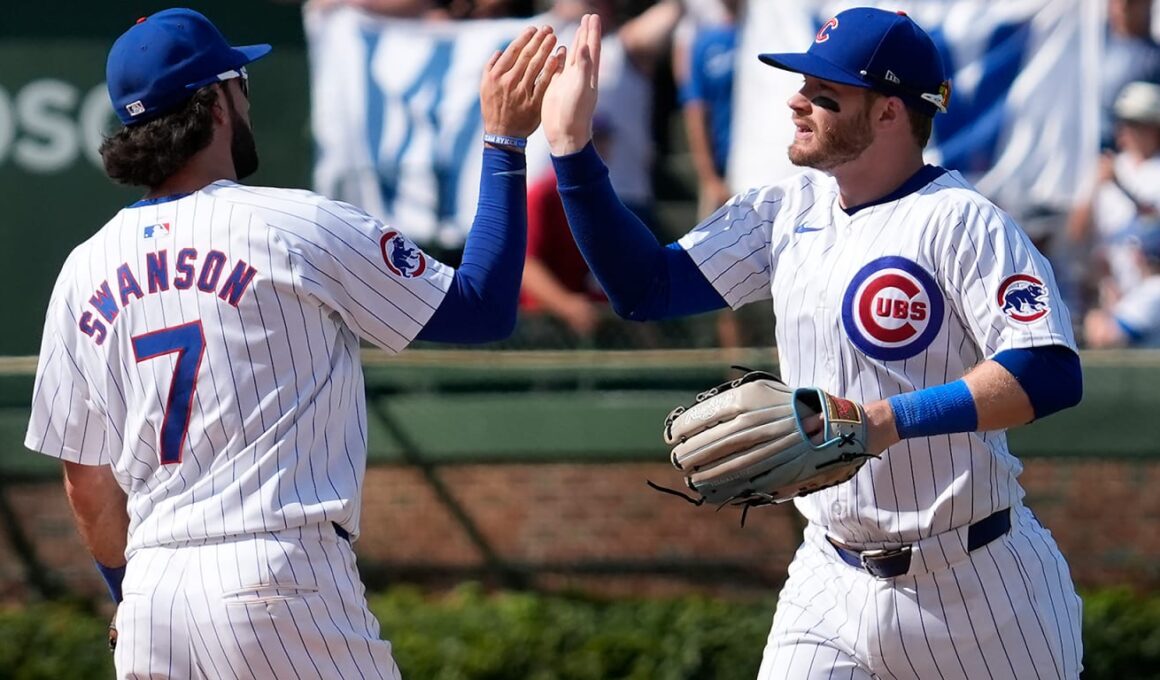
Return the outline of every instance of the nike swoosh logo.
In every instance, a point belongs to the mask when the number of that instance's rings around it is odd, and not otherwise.
[[[804,233],[822,231],[822,228],[813,228],[799,225],[794,229],[794,233]]]
[[[504,171],[500,171],[493,173],[493,176],[526,176],[526,169],[518,169],[520,170]]]

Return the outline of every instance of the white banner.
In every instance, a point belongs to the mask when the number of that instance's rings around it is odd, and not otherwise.
[[[755,56],[762,52],[805,52],[823,21],[854,4],[906,11],[929,32],[939,47],[953,82],[949,112],[935,116],[934,134],[926,160],[960,171],[984,193],[1017,217],[1042,209],[1065,210],[1073,201],[1098,152],[1099,57],[1104,23],[1102,0],[907,0],[845,2],[797,0],[777,2],[751,2],[739,49],[729,179],[736,190],[778,181],[796,171],[785,156],[793,132],[786,100],[800,87],[801,77],[762,64]]]
[[[495,21],[429,22],[372,17],[345,6],[329,10],[309,10],[305,16],[311,67],[312,124],[316,152],[313,181],[315,191],[356,205],[402,229],[420,244],[460,245],[473,219],[477,202],[483,132],[478,93],[482,69],[494,51],[503,48],[529,23],[527,19]]]

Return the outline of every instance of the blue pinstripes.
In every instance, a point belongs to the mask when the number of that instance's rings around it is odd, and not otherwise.
[[[307,613],[309,617],[309,621],[317,635],[322,636],[323,632],[322,628],[318,621],[314,608],[307,606]],[[325,648],[326,655],[333,667],[337,670],[342,667],[334,656],[334,652],[328,644]],[[313,561],[306,564],[310,571],[311,580],[317,583],[317,575]],[[295,628],[301,638],[302,630],[299,626],[297,621],[295,621]],[[306,643],[304,639],[303,645],[306,649]]]
[[[277,548],[282,550],[282,558],[286,560],[290,567],[291,576],[297,581],[300,577],[297,570],[293,567],[293,563],[288,554],[284,544],[280,542]],[[306,650],[306,639],[302,634],[302,628],[299,627],[297,618],[291,618],[290,622],[293,624],[293,630],[298,637],[298,642],[302,645],[302,649]],[[314,673],[318,674],[319,679],[324,676],[311,654],[303,654],[314,669]],[[321,630],[318,626],[318,622],[314,620],[314,615],[308,606],[305,611],[310,615],[310,620],[321,635]],[[278,638],[278,642],[282,643],[282,649],[293,664],[289,650],[285,649],[285,643],[281,634]],[[338,671],[338,664],[334,664],[334,656],[327,647],[326,656],[331,658],[331,663]],[[305,552],[306,546],[299,536],[297,543],[299,548]]]
[[[363,250],[355,247],[322,223],[291,213],[257,205],[252,206],[313,225],[351,250],[351,254],[364,262],[376,271],[381,271],[381,267],[367,256]],[[348,272],[352,281],[361,281],[361,277],[330,250],[329,246],[316,242],[291,229],[268,223],[268,228],[285,234],[310,245],[315,249],[314,255],[328,256],[338,269]],[[396,290],[405,293],[434,312],[435,305],[428,302],[411,290],[388,276],[384,275],[383,280],[393,283],[392,292]],[[385,303],[396,309],[401,314],[418,323],[417,321],[394,303],[388,295],[368,285],[367,289],[376,295]],[[313,268],[318,269],[311,261],[304,261]],[[378,247],[375,243],[376,253]],[[349,223],[343,222],[349,227]]]
[[[1071,586],[1071,581],[1066,562],[1061,559],[1045,559],[1041,550],[1046,551],[1048,558],[1053,558],[1052,554],[1056,549],[1050,536],[1050,532],[1035,520],[1035,525],[1027,542],[1031,550],[1031,554],[1039,564],[1045,582],[1052,583],[1052,578],[1047,572],[1047,563],[1054,563],[1054,585],[1059,587],[1049,589],[1054,609],[1054,597],[1057,592],[1063,596],[1069,593],[1076,598],[1078,609],[1083,606]],[[1059,608],[1063,610],[1066,621],[1066,630],[1060,624],[1060,618],[1057,614],[1055,619],[1060,631],[1060,640],[1066,642],[1068,638],[1067,633],[1071,630],[1075,642],[1079,643],[1081,623],[1076,611],[1061,601]],[[1074,661],[1069,666],[1074,669],[1080,668],[1082,661],[1081,644],[1075,644],[1071,646]]]
[[[377,624],[367,608],[349,544],[338,540],[329,523],[275,534],[261,534],[220,543],[191,543],[178,548],[146,548],[135,554],[128,603],[119,613],[119,626],[124,633],[117,660],[119,673],[150,672],[177,680],[194,676],[192,668],[212,670],[211,678],[296,677],[320,678],[363,677],[398,679],[397,670],[389,655],[389,644],[378,640]],[[289,582],[318,585],[303,597]],[[219,567],[230,560],[240,567],[236,573]],[[154,632],[164,632],[172,643],[153,636]],[[269,586],[270,578],[288,588],[284,597],[282,586]],[[273,587],[270,600],[258,590]]]
[[[1051,616],[1060,621],[1063,613],[1048,608],[1048,600],[1073,592],[1066,580],[1048,580],[1018,566],[1032,555],[1039,559],[1033,543],[1042,536],[1037,526],[1018,523],[1010,535],[972,554],[971,561],[948,569],[891,580],[879,581],[842,563],[818,543],[821,534],[810,528],[806,542],[796,556],[780,600],[763,662],[761,679],[789,677],[806,680],[831,676],[844,657],[866,666],[881,678],[1009,679],[1078,677],[1078,653],[1068,649],[1080,644],[1078,627],[1053,630],[1043,626]],[[958,574],[978,573],[978,585],[949,597],[943,582],[958,582]],[[1055,547],[1050,562],[1067,569]],[[954,618],[948,619],[944,601],[955,609]],[[993,626],[981,637],[975,625]],[[846,600],[835,608],[834,594]],[[938,600],[939,606],[931,610],[927,600]]]
[[[327,200],[321,202],[293,200],[293,192],[282,191],[279,195],[279,200],[289,203],[310,207],[336,220],[352,230],[356,235],[363,236],[367,242],[366,247],[377,250],[379,242],[358,229],[350,220],[327,208],[330,205],[348,208],[351,215],[361,221],[377,222],[372,216],[350,204]],[[246,203],[232,199],[236,203],[264,210],[279,212],[291,217],[301,217],[297,214],[282,211],[259,203]],[[253,189],[239,184],[218,184],[224,188],[236,190],[240,193],[256,195]],[[354,246],[334,233],[324,228],[327,233],[339,240],[356,252],[361,254],[362,250]],[[417,279],[413,282],[430,287],[432,292],[439,293],[439,289],[427,279]],[[430,307],[423,298],[404,286],[402,287],[415,298]],[[363,258],[377,267],[365,254]],[[321,223],[315,222],[318,226],[323,227]]]
[[[325,598],[322,601],[322,608],[326,609],[326,615],[334,626],[338,628],[338,621],[331,609],[331,599]],[[328,571],[335,586],[336,591],[341,592],[341,588],[338,587],[339,580],[334,577],[334,563],[327,559],[326,566]],[[347,637],[342,637],[342,644],[346,646],[347,653],[349,654],[351,663],[357,664],[354,650],[350,648],[350,639]],[[315,564],[311,563],[311,569],[314,573],[314,578],[318,578],[318,571],[313,569]],[[360,668],[358,671],[358,677],[363,678],[367,677]],[[340,599],[337,604],[341,607],[346,605]],[[350,618],[347,616],[347,623],[350,623]]]
[[[300,362],[295,356],[295,343],[285,342],[279,350],[286,352],[289,365],[296,385],[302,384],[299,376],[298,369]],[[286,310],[281,296],[273,296],[281,319],[283,329],[287,338],[291,337],[289,321],[286,314]],[[273,249],[271,245],[273,231],[266,231],[266,238],[268,261],[274,267]],[[286,435],[294,434],[296,440],[299,427],[299,419],[294,419]],[[299,478],[295,475],[294,480],[295,497],[300,498],[305,497],[299,484]],[[286,254],[286,265],[289,270],[291,264],[289,254]],[[284,468],[280,456],[278,463],[279,470]],[[314,367],[313,357],[312,356],[308,366]],[[273,365],[273,350],[271,346],[271,365]],[[306,340],[309,348],[310,337],[307,333]],[[305,520],[305,510],[303,512],[303,520]],[[291,281],[292,287],[297,285]],[[296,294],[294,299],[298,299]]]
[[[310,367],[310,383],[315,386],[319,383],[317,367],[318,363],[314,356],[314,344],[311,340],[311,333],[307,332],[305,341],[307,360],[305,366]],[[308,495],[300,493],[295,479],[295,491],[298,498],[318,498],[318,474],[314,469],[314,456],[306,456],[306,463],[310,470],[310,481],[313,486],[312,493]],[[298,303],[298,312],[302,318],[302,328],[311,328],[306,322],[306,306],[303,302],[303,297],[299,294],[297,281],[290,280],[294,296],[291,298]],[[292,342],[285,342],[283,348],[289,353],[291,369],[295,378],[295,384],[302,384],[298,375],[299,362],[295,354],[295,349]],[[282,314],[282,320],[288,338],[290,338],[290,326],[281,297],[277,297],[278,309]],[[302,418],[296,418],[293,422],[293,432],[297,434],[302,424]],[[316,434],[312,418],[309,425],[311,430],[310,441],[314,441]],[[319,319],[318,327],[322,327],[322,311],[316,309]],[[291,258],[287,252],[287,266],[290,267]],[[267,232],[269,237],[274,232]]]

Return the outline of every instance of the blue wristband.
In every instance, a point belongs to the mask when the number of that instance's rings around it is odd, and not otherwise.
[[[978,416],[975,401],[965,381],[961,379],[951,383],[891,397],[888,401],[894,413],[897,432],[902,439],[975,431],[978,425]]]
[[[122,584],[126,571],[126,566],[114,568],[108,567],[98,562],[94,562],[97,568],[106,582],[110,595],[115,603],[119,603],[123,600]]]
[[[484,142],[498,146],[515,148],[520,149],[525,149],[527,145],[527,138],[522,138],[488,133],[484,133],[483,138]]]

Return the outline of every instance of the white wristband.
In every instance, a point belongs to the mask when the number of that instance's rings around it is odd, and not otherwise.
[[[528,139],[488,133],[484,133],[483,138],[483,142],[499,146],[511,147],[518,149],[526,149]]]

